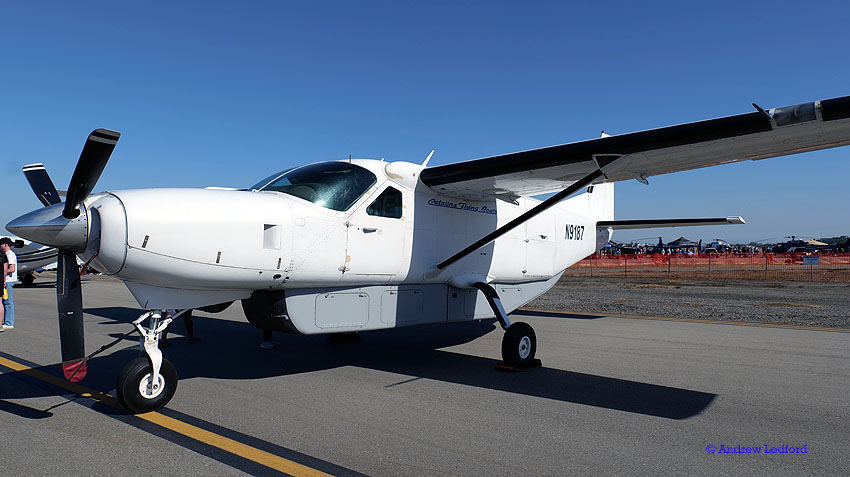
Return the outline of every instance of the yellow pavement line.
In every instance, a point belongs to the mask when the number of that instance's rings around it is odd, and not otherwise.
[[[247,445],[156,412],[135,415],[137,417],[203,443],[213,446],[249,460],[293,476],[327,476],[331,475],[312,468]],[[105,404],[118,409],[124,410],[116,398],[110,395],[96,391],[22,364],[15,361],[0,357],[0,365],[23,373],[40,380],[67,390],[73,393]]]
[[[164,415],[157,412],[151,412],[136,416],[148,421],[212,446],[217,447],[231,453],[266,466],[294,476],[327,476],[331,475],[244,444]]]
[[[840,328],[830,328],[809,326],[776,324],[765,323],[743,322],[716,320],[709,320],[686,318],[662,317],[654,316],[628,315],[604,313],[574,312],[527,308],[518,308],[518,312],[526,311],[530,312],[547,313],[559,315],[584,315],[600,317],[608,317],[665,321],[718,324],[745,326],[790,329],[833,332],[850,333],[850,329]]]

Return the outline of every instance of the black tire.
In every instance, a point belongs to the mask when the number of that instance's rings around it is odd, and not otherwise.
[[[513,367],[522,368],[529,366],[534,360],[536,352],[536,336],[532,327],[526,323],[521,322],[517,322],[510,325],[503,336],[502,347],[502,356],[505,364]]]
[[[151,372],[150,360],[146,357],[139,357],[128,363],[121,372],[118,378],[116,386],[116,393],[119,401],[132,413],[142,413],[161,409],[170,401],[176,390],[178,379],[176,369],[168,360],[163,360],[160,371],[160,375],[162,379],[162,389],[152,397],[144,396],[140,388],[143,379],[148,379]]]
[[[21,282],[22,286],[24,286],[28,287],[33,285],[35,278],[35,277],[32,273],[28,273],[21,278]]]
[[[123,397],[123,393],[118,389],[120,388],[116,387],[116,397],[119,402],[123,408],[129,410],[128,404],[124,401]]]

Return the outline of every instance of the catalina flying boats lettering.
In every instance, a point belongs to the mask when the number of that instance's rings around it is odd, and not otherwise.
[[[438,166],[361,159],[308,164],[274,174],[244,190],[202,189],[147,189],[91,193],[121,135],[99,128],[87,138],[63,203],[46,172],[26,176],[44,207],[13,220],[6,227],[13,234],[59,249],[57,299],[64,375],[75,382],[86,374],[82,300],[77,258],[123,281],[145,312],[133,324],[144,340],[144,353],[121,370],[116,389],[119,400],[134,413],[158,409],[167,404],[177,388],[177,372],[158,349],[159,334],[168,324],[164,309],[220,311],[239,299],[248,321],[259,328],[302,334],[347,333],[440,322],[497,318],[505,332],[501,349],[506,366],[520,368],[535,364],[536,336],[528,323],[511,323],[507,314],[550,289],[565,269],[605,246],[616,229],[744,222],[740,217],[712,219],[614,220],[614,182],[634,179],[646,184],[649,176],[747,160],[757,160],[850,144],[850,96],[743,114],[515,153]],[[555,193],[543,202],[531,196]]]

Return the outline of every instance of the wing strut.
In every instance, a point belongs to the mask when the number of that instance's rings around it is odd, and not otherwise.
[[[508,223],[499,228],[437,265],[436,269],[440,271],[481,247],[489,243],[549,208],[578,191],[587,186],[603,174],[600,168],[596,170],[576,182],[560,192],[557,193]],[[606,161],[605,165],[611,164]]]

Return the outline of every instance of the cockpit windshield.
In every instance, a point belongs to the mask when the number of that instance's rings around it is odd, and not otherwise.
[[[323,207],[339,211],[344,211],[351,207],[377,180],[375,175],[363,167],[344,162],[322,162],[295,168],[275,174],[264,179],[250,188],[253,190],[282,192],[306,200]]]

